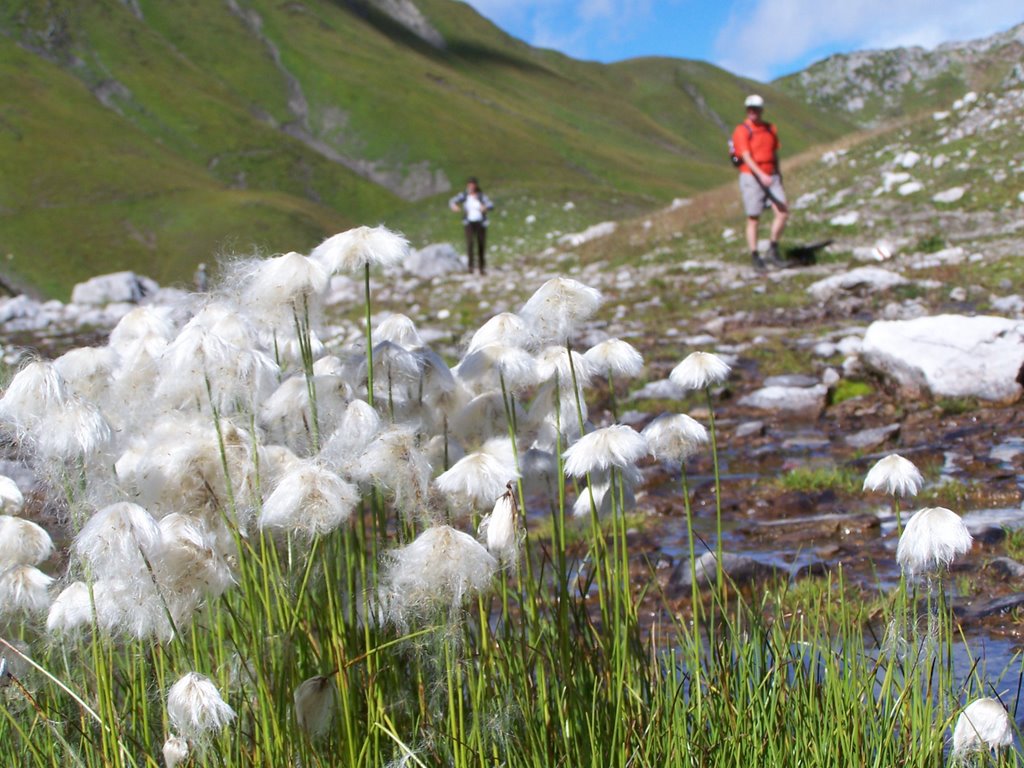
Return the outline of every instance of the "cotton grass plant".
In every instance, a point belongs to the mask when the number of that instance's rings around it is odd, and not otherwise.
[[[402,260],[408,243],[383,228],[361,228],[329,238],[313,252],[237,262],[222,285],[167,312],[143,307],[127,315],[102,348],[24,367],[0,398],[0,427],[46,483],[46,522],[24,520],[18,494],[0,479],[0,700],[0,764],[22,766],[467,766],[937,765],[961,696],[947,672],[927,694],[919,670],[865,639],[866,611],[846,601],[842,571],[820,585],[799,618],[789,618],[769,589],[756,598],[733,589],[724,573],[714,391],[730,373],[722,359],[697,351],[672,372],[677,384],[706,392],[709,428],[682,414],[661,415],[644,428],[591,424],[588,400],[607,381],[613,418],[615,390],[639,372],[643,360],[626,342],[610,340],[580,354],[575,336],[601,306],[601,293],[565,277],[546,282],[518,313],[498,314],[469,336],[462,359],[447,361],[427,346],[410,318],[394,315],[371,326],[370,271]],[[650,461],[665,461],[680,477],[691,573],[690,620],[667,603],[632,545],[631,503]],[[715,473],[715,590],[701,589],[686,463],[709,454]],[[349,309],[360,327],[353,344],[320,342],[321,301],[330,273],[363,272],[365,304]],[[964,545],[942,537],[942,547],[919,544],[904,549],[939,565]],[[662,606],[642,623],[640,606]]]

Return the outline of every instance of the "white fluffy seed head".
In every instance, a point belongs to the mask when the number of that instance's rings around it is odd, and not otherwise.
[[[647,440],[651,454],[659,460],[681,462],[698,452],[709,440],[708,432],[704,426],[687,415],[663,413],[647,424],[642,433]]]
[[[301,314],[305,307],[316,307],[328,284],[328,274],[320,263],[296,252],[291,252],[276,257],[254,260],[244,272],[241,296],[246,305],[264,311],[272,308],[290,312],[294,309]]]
[[[329,273],[354,272],[366,266],[396,266],[402,263],[408,255],[409,243],[404,237],[381,226],[371,228],[362,226],[335,235],[326,239],[311,252],[310,258],[320,263]]]
[[[358,492],[355,486],[342,480],[338,475],[313,461],[304,461],[301,465],[287,472],[264,502],[258,525],[262,528],[276,528],[303,533],[310,536],[326,534],[335,529],[348,519],[359,500]]]
[[[45,419],[62,405],[67,397],[66,386],[52,363],[40,361],[33,361],[20,370],[11,380],[0,402],[0,418],[8,421],[18,427],[26,427]]]
[[[427,529],[408,545],[387,554],[381,589],[382,610],[389,619],[399,626],[404,626],[415,617],[427,615],[439,610],[457,611],[465,598],[487,589],[498,566],[496,559],[472,536],[447,526],[438,526]]]
[[[53,551],[53,544],[50,536],[42,527],[28,520],[7,515],[0,515],[0,570],[16,565],[37,565],[49,558]]]
[[[161,354],[158,363],[160,378],[156,393],[158,397],[166,398],[170,406],[193,410],[200,404],[207,405],[211,397],[221,413],[231,412],[239,403],[250,404],[257,402],[274,387],[279,369],[273,359],[260,348],[256,331],[244,316],[226,305],[210,305],[191,319]]]
[[[189,756],[189,751],[188,742],[183,738],[176,736],[171,736],[165,742],[163,746],[162,751],[166,768],[176,768],[187,760]]]
[[[499,388],[502,381],[507,389],[514,392],[520,391],[536,384],[538,380],[538,367],[535,358],[523,349],[497,343],[493,343],[479,347],[468,353],[458,365],[457,374],[462,380],[469,382],[479,382],[486,386]]]
[[[19,513],[24,508],[24,496],[15,481],[6,476],[0,475],[0,513],[10,515]]]
[[[174,637],[174,629],[167,615],[168,608],[175,614],[178,607],[173,596],[159,592],[149,574],[137,572],[129,573],[119,572],[109,578],[99,580],[92,584],[92,601],[95,607],[96,623],[101,630],[113,634],[122,634],[140,639],[156,638],[162,641],[168,641]],[[183,616],[179,614],[173,618],[181,624]]]
[[[408,350],[424,346],[424,342],[417,330],[413,321],[404,314],[396,313],[388,317],[380,323],[374,331],[372,336],[375,341],[387,341],[398,345]]]
[[[537,374],[539,379],[552,384],[557,380],[558,385],[563,392],[568,392],[571,398],[574,378],[577,386],[581,389],[589,385],[594,373],[592,366],[584,356],[574,351],[571,354],[571,366],[569,352],[565,347],[551,346],[541,351],[537,358]]]
[[[406,426],[394,426],[380,432],[354,461],[346,467],[347,475],[360,482],[374,484],[391,492],[397,509],[407,516],[420,516],[428,510],[428,493],[432,468],[425,454],[416,430]]]
[[[1013,723],[1005,708],[997,699],[985,697],[975,700],[965,707],[958,717],[953,734],[953,753],[961,757],[988,749],[994,751],[1013,745]]]
[[[95,405],[76,396],[71,396],[53,410],[46,421],[38,424],[30,433],[33,437],[39,454],[45,458],[59,460],[68,460],[80,457],[90,457],[107,448],[111,440],[111,429],[105,417]]]
[[[162,347],[158,340],[162,340],[164,345],[175,336],[175,327],[168,309],[154,306],[145,306],[136,308],[125,314],[111,332],[108,344],[121,358],[130,357],[140,343],[153,347]],[[150,350],[155,354],[159,353],[159,348]]]
[[[514,347],[529,351],[535,348],[537,344],[537,339],[527,322],[521,317],[513,313],[504,312],[494,316],[487,321],[473,334],[468,345],[467,354],[490,344],[499,344],[505,346]]]
[[[118,356],[114,349],[107,347],[89,347],[73,349],[54,360],[54,367],[64,382],[68,392],[97,403],[104,397],[110,386],[111,380],[118,364]]]
[[[228,552],[225,542],[230,541],[231,535],[227,530],[211,530],[211,523],[182,513],[171,513],[159,521],[163,544],[161,556],[154,566],[163,588],[174,596],[188,600],[198,600],[202,595],[219,596],[235,582],[228,560]]]
[[[611,513],[613,509],[617,509],[619,514],[625,513],[635,508],[636,500],[633,490],[635,477],[624,477],[622,481],[622,493],[621,506],[617,487],[613,489],[613,485],[603,478],[593,478],[590,486],[581,489],[579,495],[573,504],[572,515],[577,518],[586,518],[592,514],[592,504],[599,516],[605,516]]]
[[[892,454],[876,462],[866,475],[863,486],[863,490],[881,491],[894,496],[916,496],[923,483],[923,478],[920,472],[912,462],[897,454]]]
[[[639,375],[643,368],[643,359],[640,353],[631,345],[627,342],[613,338],[599,343],[592,347],[584,353],[584,357],[596,373],[608,376],[631,378]]]
[[[519,313],[540,341],[545,344],[564,345],[569,341],[580,325],[591,317],[598,309],[602,300],[601,292],[569,278],[557,277],[548,281],[538,289],[524,305]]]
[[[49,587],[54,579],[33,566],[27,565],[16,565],[8,568],[0,574],[0,615],[16,613],[36,614],[46,612],[50,604]]]
[[[968,553],[974,540],[959,515],[946,508],[935,507],[921,509],[912,516],[905,526],[898,542],[896,558],[901,567],[910,575],[934,572],[949,565],[957,556]]]
[[[326,733],[330,727],[336,707],[336,689],[332,678],[327,676],[315,676],[304,681],[296,688],[293,695],[297,726],[314,738]]]
[[[699,390],[725,382],[731,370],[728,364],[714,354],[703,352],[694,352],[689,355],[670,372],[669,380],[684,390]]]
[[[505,492],[507,484],[518,478],[519,474],[515,467],[515,460],[510,440],[506,438],[493,438],[485,443],[479,451],[469,454],[455,463],[451,468],[439,476],[435,482],[439,490],[447,494],[465,497],[476,507],[488,507]]]
[[[504,493],[495,502],[492,512],[481,520],[479,530],[488,550],[502,562],[507,563],[515,561],[519,544],[519,539],[517,523],[518,507],[511,482]]]
[[[64,589],[51,603],[46,624],[47,631],[53,633],[71,633],[88,625],[92,618],[92,603],[88,585],[83,582],[74,582]]]
[[[568,477],[583,477],[592,472],[604,472],[611,468],[623,469],[634,465],[648,453],[647,443],[644,437],[633,428],[623,425],[614,425],[596,430],[582,437],[564,453],[564,471]]]
[[[322,456],[335,464],[344,465],[355,461],[381,431],[382,423],[380,416],[367,402],[355,398],[348,404],[337,425],[322,449]]]
[[[145,566],[143,555],[151,562],[159,556],[162,545],[162,535],[159,525],[147,511],[139,505],[128,502],[118,502],[95,513],[85,524],[74,540],[73,551],[97,574],[140,572]]]
[[[194,672],[190,672],[177,681],[168,691],[167,712],[171,723],[175,730],[189,740],[199,739],[226,726],[236,717],[235,712],[222,698],[215,685],[209,678]]]

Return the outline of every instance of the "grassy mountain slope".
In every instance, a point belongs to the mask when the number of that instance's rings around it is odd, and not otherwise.
[[[0,251],[8,256],[5,270],[49,295],[64,296],[74,282],[97,272],[133,267],[165,282],[187,278],[195,264],[227,249],[304,250],[332,231],[357,223],[388,222],[421,242],[453,231],[440,203],[472,172],[501,200],[561,201],[569,196],[594,215],[623,215],[720,182],[732,172],[724,158],[724,133],[738,117],[742,95],[755,87],[767,92],[790,151],[841,135],[851,128],[766,87],[750,83],[703,63],[651,58],[611,65],[575,61],[552,51],[537,50],[503,33],[465,4],[451,0],[418,0],[416,10],[438,36],[428,41],[371,2],[231,0],[221,2],[142,0],[14,0],[0,9],[0,58],[8,88],[0,90],[0,174],[18,181],[0,192]]]

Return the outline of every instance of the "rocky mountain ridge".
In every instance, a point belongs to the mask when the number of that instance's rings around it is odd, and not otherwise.
[[[775,81],[776,85],[816,106],[840,111],[862,125],[869,126],[946,101],[953,93],[1007,86],[1023,81],[1024,73],[1024,24],[1019,24],[1008,30],[972,41],[943,43],[932,50],[916,47],[859,51],[847,54],[836,54],[801,71]]]

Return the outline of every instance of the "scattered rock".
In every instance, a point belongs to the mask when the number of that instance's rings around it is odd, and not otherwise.
[[[1024,579],[1024,564],[1004,555],[990,559],[986,568],[993,573],[999,578],[1006,580],[1019,580]]]
[[[869,326],[860,353],[862,363],[891,380],[912,397],[928,392],[937,397],[974,397],[995,402],[1015,402],[1022,394],[1021,376],[1024,365],[1024,325],[1021,321],[991,316],[940,315],[902,321],[878,321]]]
[[[739,586],[750,582],[763,580],[782,574],[782,569],[768,563],[761,562],[747,555],[722,552],[722,569],[727,581]],[[696,559],[695,570],[697,583],[702,586],[714,585],[717,576],[716,557],[715,552],[707,552]],[[692,583],[690,561],[686,560],[678,565],[673,572],[670,583],[678,587],[690,587]]]
[[[812,418],[819,416],[826,406],[827,388],[820,383],[810,387],[768,386],[757,390],[739,399],[739,405],[756,409]]]
[[[792,571],[791,578],[792,581],[798,581],[805,578],[814,577],[825,577],[831,572],[831,568],[828,563],[822,560],[815,560],[797,567]]]
[[[417,250],[412,250],[402,265],[405,271],[423,279],[429,279],[442,276],[450,273],[464,271],[466,267],[459,252],[449,243],[436,243]]]
[[[858,450],[869,450],[878,447],[899,434],[901,427],[900,423],[894,423],[875,428],[867,429],[846,436],[844,440],[847,445]]]
[[[819,434],[812,434],[810,435],[798,435],[788,438],[782,442],[782,446],[783,450],[789,452],[808,452],[828,450],[831,444],[831,440],[826,436]]]
[[[159,291],[159,285],[149,278],[137,275],[129,270],[95,277],[74,286],[71,297],[73,304],[81,305],[102,306],[120,302],[136,304]]]
[[[932,198],[933,202],[947,204],[953,203],[958,201],[965,195],[965,187],[957,186],[935,194]]]
[[[992,297],[990,301],[992,308],[1001,313],[1006,314],[1015,314],[1019,315],[1024,314],[1024,298],[1018,295],[1011,295],[1003,297]]]
[[[572,247],[577,247],[593,240],[611,235],[617,228],[616,222],[606,221],[591,226],[581,232],[577,233],[566,234],[559,237],[557,241],[560,245],[566,245]]]
[[[824,302],[839,296],[851,294],[862,295],[888,289],[898,285],[905,285],[908,281],[900,275],[891,271],[877,267],[861,267],[848,272],[831,276],[818,281],[809,286],[807,290],[814,298]]]
[[[859,211],[850,211],[832,217],[829,221],[830,224],[834,226],[853,226],[859,221],[860,215]]]
[[[764,422],[757,420],[744,422],[737,426],[734,435],[737,438],[759,437],[764,435],[766,430]]]
[[[807,388],[813,387],[820,383],[817,378],[804,374],[785,374],[766,378],[762,385],[766,387],[784,387]]]
[[[645,399],[654,400],[664,399],[667,400],[673,400],[682,398],[684,393],[680,387],[668,379],[664,379],[647,383],[639,390],[632,394],[631,398],[634,400],[641,400]]]
[[[986,599],[984,598],[967,606],[958,607],[954,609],[961,621],[972,621],[1007,612],[1024,604],[1024,593],[1017,593],[1011,595]]]

